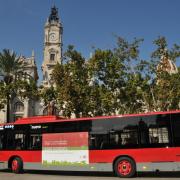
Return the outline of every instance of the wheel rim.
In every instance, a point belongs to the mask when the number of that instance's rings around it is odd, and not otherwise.
[[[130,162],[126,160],[122,160],[124,161],[120,161],[118,165],[118,171],[121,175],[125,176],[129,174],[131,172],[132,168],[132,166]]]
[[[18,161],[17,160],[13,160],[12,163],[12,170],[15,171],[18,169]]]

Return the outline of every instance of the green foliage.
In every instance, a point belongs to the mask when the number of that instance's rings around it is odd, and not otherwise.
[[[25,97],[31,98],[35,97],[36,94],[37,96],[37,90],[36,83],[32,78],[26,79],[27,74],[23,73],[24,68],[24,64],[23,63],[20,59],[14,52],[10,52],[10,50],[4,49],[0,54],[0,73],[1,77],[0,88],[1,93],[0,96],[0,109],[4,108],[5,105],[7,105],[7,123],[9,120],[9,106],[11,102],[11,98],[12,99],[17,96],[21,98],[27,98]]]
[[[0,84],[0,108],[9,103],[11,97],[16,96],[23,98],[43,98],[44,104],[50,106],[53,101],[58,105],[64,116],[69,117],[73,115],[77,117],[86,116],[93,116],[132,113],[138,113],[148,111],[166,111],[180,108],[180,68],[178,68],[178,72],[173,74],[163,70],[163,68],[158,70],[157,68],[160,63],[162,56],[164,56],[175,63],[180,58],[180,46],[176,44],[169,48],[166,38],[160,36],[152,43],[155,45],[155,49],[148,60],[145,60],[140,57],[140,47],[143,39],[135,39],[131,42],[129,42],[123,38],[117,36],[117,43],[115,48],[111,50],[107,50],[95,49],[91,58],[86,60],[72,45],[70,45],[64,55],[65,58],[62,64],[57,64],[53,70],[52,77],[56,85],[55,87],[37,89],[36,82],[31,79],[27,81],[26,78],[18,78],[24,76],[23,71],[23,64],[19,60],[15,53],[12,53],[8,50],[4,50],[0,55],[0,72],[3,78]]]
[[[121,114],[128,113],[137,113],[147,111],[163,111],[175,109],[179,109],[180,103],[180,70],[177,74],[172,74],[163,71],[159,72],[157,70],[157,66],[160,62],[162,55],[166,56],[174,62],[180,57],[180,46],[175,43],[171,49],[168,49],[168,44],[165,37],[159,37],[153,42],[156,46],[156,48],[149,60],[140,59],[140,46],[144,39],[134,39],[131,43],[121,37],[117,37],[117,46],[112,50],[107,50],[95,49],[91,58],[85,61],[81,54],[75,50],[73,46],[69,46],[69,47],[65,54],[66,59],[65,59],[64,64],[57,64],[53,72],[53,77],[57,86],[57,95],[58,103],[65,116],[69,117],[74,113],[76,117],[85,116],[107,115],[121,113]]]
[[[49,105],[47,104],[54,101],[56,101],[57,97],[57,93],[54,87],[50,87],[48,88],[41,88],[39,94],[39,95],[43,100],[45,105]]]
[[[149,71],[145,73],[150,77],[150,83],[148,89],[143,93],[148,97],[149,107],[151,107],[147,110],[156,111],[165,111],[169,110],[178,109],[180,108],[180,94],[179,96],[180,90],[179,86],[180,84],[180,73],[179,69],[178,72],[174,74],[171,73],[163,70],[166,66],[160,62],[162,56],[163,56],[169,59],[174,63],[179,59],[180,55],[180,47],[176,44],[175,43],[171,49],[168,48],[168,44],[166,38],[164,37],[159,37],[158,39],[154,41],[154,43],[157,47],[157,48],[152,54],[148,67]],[[160,63],[163,68],[159,70],[157,70],[157,67]]]
[[[78,117],[79,117],[88,113],[88,112],[86,108],[87,100],[88,94],[87,96],[88,88],[88,75],[87,66],[85,60],[80,53],[79,53],[75,50],[74,50],[73,46],[69,46],[65,54],[66,59],[66,63],[64,64],[57,64],[53,72],[52,76],[57,85],[58,101],[61,110],[63,110],[64,115],[69,117],[73,114],[75,114],[77,118]]]

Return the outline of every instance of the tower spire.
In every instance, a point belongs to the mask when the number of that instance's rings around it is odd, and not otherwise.
[[[55,4],[51,9],[51,13],[48,19],[48,21],[49,23],[54,22],[59,22],[58,9],[59,8],[56,8]]]

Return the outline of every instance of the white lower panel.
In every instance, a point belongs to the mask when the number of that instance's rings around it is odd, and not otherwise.
[[[56,165],[65,165],[82,164],[89,164],[89,154],[88,150],[43,150],[42,153],[42,160],[44,165],[51,165],[49,164]]]

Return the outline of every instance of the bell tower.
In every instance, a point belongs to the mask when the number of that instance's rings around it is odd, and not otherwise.
[[[46,87],[49,87],[53,85],[51,78],[52,71],[54,67],[57,63],[61,63],[62,59],[62,38],[63,28],[58,15],[58,10],[55,6],[51,8],[51,12],[50,15],[45,24],[44,31],[44,53],[43,51],[44,57],[42,65],[43,78],[42,85]]]

